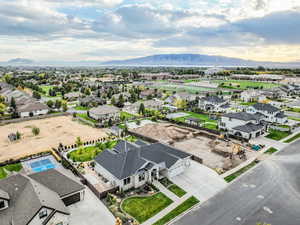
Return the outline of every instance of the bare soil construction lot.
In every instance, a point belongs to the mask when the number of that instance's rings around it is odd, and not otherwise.
[[[95,140],[104,137],[108,137],[104,129],[98,129],[83,125],[77,122],[73,121],[71,116],[63,116],[59,117],[56,117],[44,119],[27,121],[18,123],[9,124],[4,126],[0,126],[0,162],[10,159],[17,159],[29,155],[49,150],[53,147],[57,147],[60,143],[67,145],[74,144],[76,137],[81,137],[82,141]],[[21,133],[22,139],[14,142],[9,142],[8,135],[12,133],[16,133],[17,131]],[[40,134],[36,136],[33,136],[32,131],[32,127],[38,127],[40,130]]]

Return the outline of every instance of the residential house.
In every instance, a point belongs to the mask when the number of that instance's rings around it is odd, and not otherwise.
[[[218,123],[219,128],[224,131],[228,132],[228,134],[248,140],[252,138],[257,137],[265,133],[267,127],[266,127],[265,123],[262,122],[262,116],[258,114],[252,114],[244,112],[239,112],[237,113],[230,113],[222,115]]]
[[[66,94],[65,93],[64,97],[66,100],[71,101],[76,101],[81,95],[81,93],[79,92],[71,92]]]
[[[124,107],[123,110],[129,113],[134,114],[138,114],[139,109],[141,104],[144,104],[145,108],[153,110],[162,110],[163,108],[163,101],[152,99],[153,100],[148,100],[141,102],[136,102],[130,105]]]
[[[95,108],[90,109],[88,112],[89,117],[90,117],[98,121],[106,121],[110,119],[112,120],[116,120],[120,118],[120,109],[114,106],[106,105],[102,105],[104,106],[99,106]]]
[[[23,118],[28,117],[38,116],[47,114],[49,111],[50,110],[48,106],[42,103],[38,102],[28,102],[30,103],[25,103],[27,104],[17,106],[17,108],[16,112],[18,113],[19,117]]]
[[[262,115],[263,115],[263,120],[264,120],[271,123],[276,123],[283,124],[288,122],[287,115],[286,117],[283,111],[282,111],[278,108],[269,104],[257,103],[253,105],[248,107],[246,111],[249,113],[253,114],[257,114],[258,113]]]
[[[199,103],[199,108],[202,110],[210,112],[225,112],[230,106],[229,102],[225,100],[224,99],[217,96],[205,96],[207,97],[200,98]]]
[[[300,93],[300,85],[292,84],[286,84],[288,85],[283,85],[280,87],[281,89],[282,90],[288,94],[291,95],[299,95]]]
[[[86,96],[88,97],[79,98],[79,103],[81,106],[90,107],[97,107],[95,106],[106,104],[106,101],[100,98],[93,96]]]
[[[242,101],[247,102],[257,102],[266,100],[266,96],[264,95],[263,95],[262,91],[256,90],[246,90],[241,93],[241,97]]]
[[[107,179],[113,186],[118,187],[122,190],[127,190],[131,188],[137,188],[147,183],[151,183],[156,180],[166,177],[171,178],[184,172],[186,168],[190,165],[190,155],[167,145],[159,143],[150,144],[142,143],[133,144],[125,141],[121,141],[111,150],[106,150],[95,157],[95,171]]]
[[[17,174],[12,175],[7,178],[0,180],[0,225],[69,225],[70,219],[70,212],[67,206],[74,204],[84,199],[84,186],[69,178],[56,170],[50,170],[42,172],[29,175]]]

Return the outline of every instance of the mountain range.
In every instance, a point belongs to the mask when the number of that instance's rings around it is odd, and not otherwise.
[[[220,56],[209,55],[199,54],[161,54],[159,55],[155,55],[137,58],[122,60],[116,60],[103,62],[97,61],[76,61],[78,62],[62,61],[36,62],[30,59],[20,58],[12,59],[6,62],[0,62],[0,65],[7,66],[5,65],[18,66],[186,66],[193,67],[191,66],[200,67],[211,66],[234,67],[238,66],[243,67],[254,67],[258,66],[277,67],[300,67],[300,62],[280,63],[282,62],[266,62],[247,60],[236,58]]]

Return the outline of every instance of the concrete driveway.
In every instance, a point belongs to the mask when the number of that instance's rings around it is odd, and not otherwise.
[[[216,172],[209,168],[196,162],[191,160],[191,166],[183,173],[171,179],[172,182],[176,184],[182,188],[190,194],[196,197],[202,202],[207,200],[225,188],[227,184]]]
[[[90,190],[91,189],[86,188],[85,192],[85,196],[84,200],[80,202],[70,206],[67,208],[70,210],[71,216],[70,221],[70,225],[97,225],[101,224],[110,225],[114,225],[115,223],[115,219],[113,215],[111,213],[105,206]]]

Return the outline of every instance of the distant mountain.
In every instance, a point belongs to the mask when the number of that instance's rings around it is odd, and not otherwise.
[[[144,57],[125,60],[120,60],[108,61],[103,63],[104,65],[127,66],[139,66],[137,65],[146,66],[152,66],[150,65],[157,66],[257,66],[261,65],[272,66],[282,66],[282,63],[266,62],[253,61],[221,56],[206,55],[196,54],[163,54],[161,55],[156,55]]]
[[[33,60],[22,58],[14,58],[16,59],[12,59],[6,62],[5,64],[14,65],[26,65],[33,64],[34,62]]]

